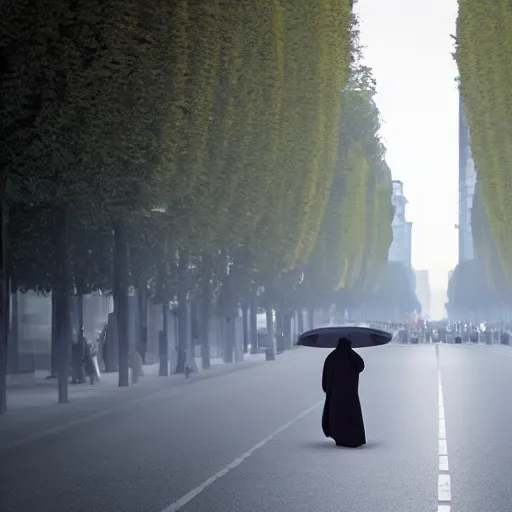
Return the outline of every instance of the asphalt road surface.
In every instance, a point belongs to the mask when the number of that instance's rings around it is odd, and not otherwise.
[[[16,445],[0,449],[0,508],[1,512],[319,512],[506,512],[512,510],[512,409],[509,398],[512,388],[512,349],[480,346],[450,346],[422,345],[361,349],[367,367],[361,378],[361,397],[369,444],[359,449],[338,448],[323,436],[320,424],[322,394],[319,383],[325,350],[302,349],[288,353],[271,362],[160,392],[133,404]]]

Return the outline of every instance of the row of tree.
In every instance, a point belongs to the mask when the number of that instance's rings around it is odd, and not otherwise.
[[[370,71],[361,64],[357,25],[350,0],[230,2],[215,0],[153,2],[146,6],[135,0],[94,0],[85,7],[68,1],[15,2],[0,20],[0,55],[2,107],[0,146],[2,225],[2,328],[0,332],[0,412],[6,409],[5,372],[9,319],[9,293],[15,289],[53,293],[60,400],[67,401],[67,365],[69,338],[69,297],[103,289],[113,293],[119,338],[119,384],[128,386],[127,297],[131,286],[157,304],[175,300],[182,305],[199,296],[204,319],[214,305],[223,317],[233,316],[241,303],[288,310],[337,302],[348,308],[376,291],[392,236],[391,175],[378,134],[380,116],[372,100],[375,90]],[[208,358],[207,326],[201,332],[204,359]]]
[[[503,308],[511,305],[510,281],[506,278],[504,270],[482,196],[480,183],[477,183],[473,200],[471,215],[471,225],[474,248],[474,259],[463,262],[457,265],[450,279],[448,287],[448,301],[446,305],[448,314],[454,318],[466,320],[478,318],[494,319],[501,314]]]
[[[486,213],[475,212],[473,218],[475,235],[475,243],[489,275],[489,284],[495,294],[502,295],[502,281],[512,278],[512,171],[512,151],[509,144],[512,139],[512,110],[510,106],[512,99],[509,85],[510,35],[512,28],[509,10],[509,2],[503,0],[487,3],[476,0],[460,0],[456,40],[456,59],[460,74],[460,90],[470,129],[472,151],[478,171],[479,200],[483,202],[476,207]],[[496,268],[503,271],[499,277],[496,283]]]

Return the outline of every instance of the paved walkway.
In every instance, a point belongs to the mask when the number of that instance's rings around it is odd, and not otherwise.
[[[52,405],[57,402],[57,380],[47,378],[49,372],[43,371],[37,371],[32,374],[8,375],[7,387],[9,410],[13,411],[36,407]],[[93,385],[88,382],[79,384],[69,384],[69,402],[120,392],[118,384],[118,372],[102,373],[100,381]],[[184,375],[173,375],[166,377],[159,377],[159,363],[143,366],[144,373],[136,384],[130,383],[130,387],[150,389],[158,388],[167,381],[175,382],[185,380]],[[220,366],[231,367],[240,363],[226,365],[221,358],[211,358],[211,370],[201,371],[201,358],[196,358],[198,373],[191,375],[190,379],[199,378]],[[264,354],[244,355],[244,361],[240,364],[264,360]]]
[[[84,422],[92,418],[109,414],[112,410],[136,408],[137,402],[159,397],[162,392],[179,392],[183,386],[189,386],[197,382],[240,371],[266,363],[264,354],[245,355],[242,362],[225,364],[219,359],[211,359],[212,369],[200,371],[200,358],[197,362],[200,372],[192,374],[187,380],[183,374],[164,377],[158,376],[159,364],[144,366],[144,374],[137,383],[123,388],[118,387],[118,373],[102,374],[100,383],[93,385],[88,384],[69,384],[69,404],[57,404],[57,379],[46,379],[46,374],[36,374],[30,378],[26,376],[10,377],[8,381],[8,412],[0,417],[0,448],[17,444],[29,438],[37,437],[44,431],[64,428],[71,424]]]

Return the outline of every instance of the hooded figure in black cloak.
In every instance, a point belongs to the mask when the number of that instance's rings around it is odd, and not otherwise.
[[[351,347],[350,341],[342,338],[339,342],[337,348],[328,355],[324,364],[322,379],[322,387],[326,395],[322,419],[322,426],[325,436],[334,439],[337,445],[356,448],[366,444],[365,430],[360,402],[358,393],[359,375],[364,369],[364,361]]]

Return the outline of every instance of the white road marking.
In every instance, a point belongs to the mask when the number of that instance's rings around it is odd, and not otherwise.
[[[162,380],[162,387],[150,388],[146,388],[148,393],[132,399],[128,399],[118,406],[106,408],[98,412],[89,414],[80,418],[68,421],[57,426],[44,429],[20,439],[9,442],[7,449],[19,447],[31,442],[38,441],[45,437],[60,433],[76,426],[80,426],[89,422],[122,412],[133,409],[134,404],[141,402],[149,402],[156,399],[160,401],[162,393],[170,396],[179,395],[182,391],[181,386],[174,386],[171,382],[171,387]],[[239,369],[213,376],[199,380],[195,382],[201,382],[217,376],[227,376],[237,372]],[[119,393],[120,388],[114,388],[109,390],[113,397],[114,393]],[[81,399],[71,401],[70,411],[74,404],[79,404]],[[259,365],[251,365],[246,367],[249,369],[255,368]],[[123,388],[123,391],[130,390],[131,386],[128,388]],[[296,354],[296,350],[289,353]],[[59,405],[59,407],[64,407],[64,405]],[[2,433],[0,428],[0,434]]]
[[[446,434],[445,419],[443,418],[439,418],[439,439],[442,440],[446,440]]]
[[[436,347],[438,382],[438,414],[439,434],[438,438],[439,448],[439,462],[438,485],[438,512],[451,512],[451,478],[449,473],[448,454],[446,435],[445,411],[441,375],[439,360],[439,348]]]
[[[323,399],[302,412],[294,418],[277,429],[261,441],[255,445],[239,457],[234,460],[225,467],[204,481],[199,485],[165,508],[161,512],[175,512],[179,510],[218,480],[240,465],[256,451],[261,448],[278,435],[298,421],[315,410],[324,403]]]
[[[451,502],[451,486],[450,475],[446,474],[438,474],[438,501],[445,502]]]

